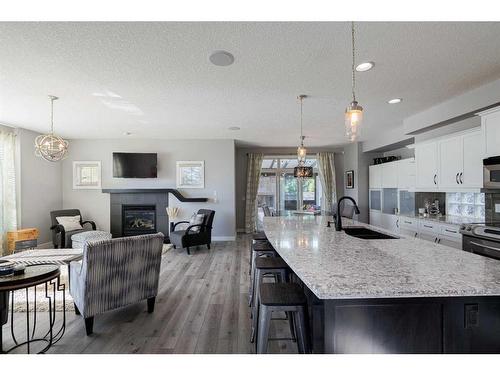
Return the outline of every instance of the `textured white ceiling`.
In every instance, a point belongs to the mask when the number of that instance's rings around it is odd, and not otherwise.
[[[0,123],[44,132],[48,130],[49,116],[48,93],[62,97],[55,105],[55,131],[68,138],[121,138],[124,132],[133,132],[133,137],[174,139],[207,138],[235,138],[243,144],[266,146],[293,146],[297,144],[299,128],[299,106],[295,96],[302,93],[310,96],[304,103],[304,125],[307,145],[321,146],[345,144],[343,132],[343,110],[350,100],[350,24],[343,22],[319,23],[136,23],[0,23]],[[366,109],[362,140],[379,135],[385,130],[400,126],[404,118],[443,100],[500,77],[500,23],[380,23],[359,23],[357,33],[358,61],[374,60],[377,66],[371,71],[358,74],[358,101]],[[228,67],[216,67],[207,60],[211,52],[220,49],[230,51],[235,57],[235,63]],[[385,102],[392,97],[404,97],[400,105],[389,105]],[[241,127],[239,131],[227,130],[232,126]]]

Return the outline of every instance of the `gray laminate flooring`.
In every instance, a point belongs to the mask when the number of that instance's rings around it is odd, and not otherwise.
[[[245,235],[239,235],[235,241],[214,243],[210,251],[205,247],[193,250],[190,256],[180,249],[170,251],[163,256],[158,293],[154,314],[147,314],[146,302],[119,309],[96,316],[93,335],[86,337],[83,319],[72,312],[67,313],[66,333],[62,339],[50,349],[48,353],[231,353],[254,353],[254,346],[249,342],[250,332],[250,310],[247,304],[249,277],[248,273],[249,237]],[[297,353],[296,343],[289,341],[269,341],[269,353]],[[290,337],[288,322],[273,319],[271,333],[272,337]],[[25,315],[15,313],[14,319],[17,332],[22,336],[25,323]],[[10,322],[3,328],[4,348],[11,347]],[[38,328],[42,331],[46,322],[39,319]]]

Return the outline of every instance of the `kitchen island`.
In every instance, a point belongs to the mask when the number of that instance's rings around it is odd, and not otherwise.
[[[272,245],[304,285],[308,297],[314,353],[500,353],[500,262],[427,241],[402,236],[396,239],[378,239],[368,240],[354,237],[327,225],[328,216],[290,216],[286,217],[265,217],[264,222],[265,233]],[[346,220],[344,227],[363,226],[388,234],[392,233],[369,225]]]

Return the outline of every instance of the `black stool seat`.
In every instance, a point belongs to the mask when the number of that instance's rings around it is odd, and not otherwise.
[[[259,257],[255,259],[255,267],[258,269],[285,269],[289,268],[285,261],[281,258],[275,257]]]
[[[274,251],[274,249],[272,245],[270,243],[266,242],[257,242],[252,245],[252,249],[255,251]]]
[[[260,297],[259,301],[261,305],[268,306],[293,306],[306,305],[307,303],[306,297],[302,289],[298,284],[286,283],[262,283],[260,286]]]
[[[263,241],[267,240],[267,237],[264,232],[257,232],[252,235],[252,239],[258,241]]]

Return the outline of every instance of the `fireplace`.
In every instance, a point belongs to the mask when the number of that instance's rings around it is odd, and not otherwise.
[[[157,232],[156,225],[156,206],[152,205],[122,205],[122,236],[131,236],[135,235],[155,233]]]

